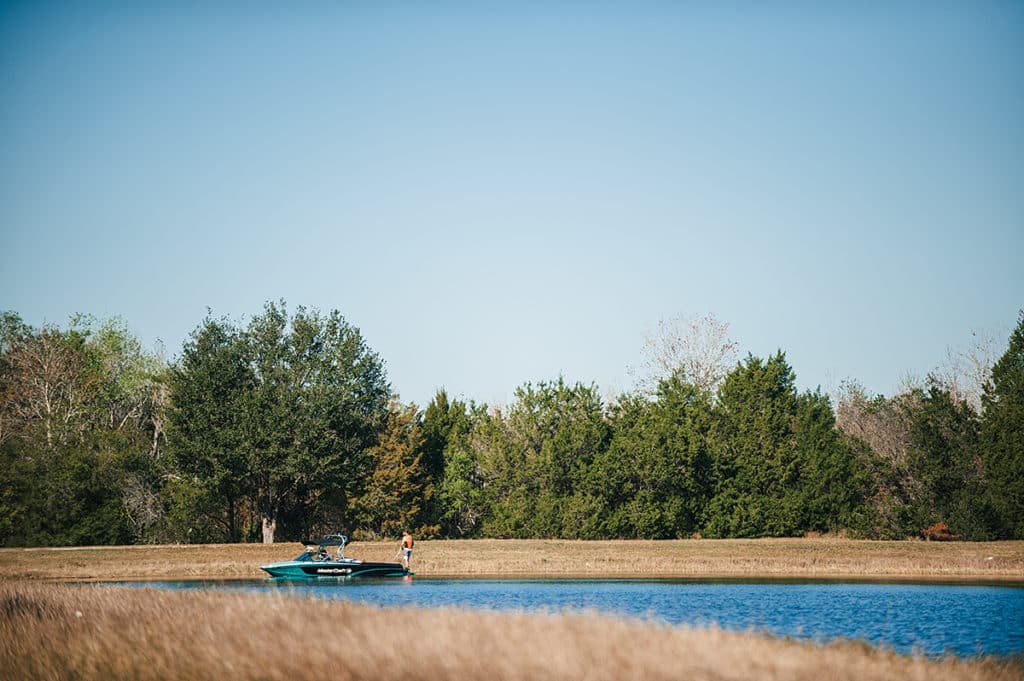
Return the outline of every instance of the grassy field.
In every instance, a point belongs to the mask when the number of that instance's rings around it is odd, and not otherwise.
[[[761,577],[1024,581],[1024,542],[952,543],[910,541],[892,542],[860,541],[829,538],[790,539],[641,541],[475,540],[417,542],[411,567],[423,577],[478,576],[527,577]],[[298,543],[273,544],[148,546],[34,549],[0,549],[0,579],[89,580],[183,578],[244,578],[265,577],[258,565],[294,557],[302,550]],[[368,560],[397,560],[398,541],[387,543],[354,542],[345,555]]]
[[[283,679],[295,680],[542,679],[704,679],[722,681],[745,679],[892,679],[1005,681],[1024,679],[1020,660],[928,660],[900,655],[857,643],[815,644],[719,630],[675,628],[596,615],[533,615],[423,609],[384,609],[349,603],[306,601],[275,593],[252,595],[73,586],[51,583],[58,580],[264,577],[258,565],[295,556],[302,548],[297,544],[195,545],[0,550],[0,677],[15,679]],[[739,577],[1024,581],[1024,542],[968,543],[878,542],[813,538],[759,540],[608,541],[508,540],[418,541],[412,565],[420,576]],[[396,560],[396,542],[351,544],[346,555],[371,560]]]
[[[303,600],[275,593],[249,595],[220,592],[179,592],[8,581],[0,584],[0,677],[32,681],[133,679],[174,681],[218,679],[377,681],[475,680],[648,680],[675,679],[789,681],[815,680],[1006,681],[1024,679],[1024,669],[1018,661],[949,659],[938,661],[899,655],[858,643],[815,644],[712,629],[674,628],[595,615],[532,615],[454,610],[391,610],[340,602]]]

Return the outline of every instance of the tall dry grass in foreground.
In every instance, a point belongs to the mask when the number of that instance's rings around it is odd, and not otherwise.
[[[592,681],[682,679],[776,681],[833,679],[935,681],[951,680],[1006,681],[1024,678],[1024,668],[1019,663],[993,660],[930,660],[902,656],[855,643],[820,645],[712,630],[672,628],[593,615],[530,615],[442,610],[392,610],[348,603],[307,601],[278,594],[185,593],[111,587],[76,587],[8,582],[0,585],[0,677],[35,681],[131,679],[200,680],[211,679],[427,681],[450,678],[468,681],[570,679]]]

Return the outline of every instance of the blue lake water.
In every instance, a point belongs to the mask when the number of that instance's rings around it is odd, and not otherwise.
[[[258,592],[281,591],[300,597],[353,601],[386,606],[448,607],[535,612],[592,611],[657,621],[674,625],[713,626],[740,631],[752,630],[821,642],[839,639],[863,640],[904,653],[919,653],[931,656],[1024,655],[1024,585],[964,585],[883,583],[702,581],[698,580],[466,580],[408,578],[404,580],[250,580],[135,582],[122,584],[184,590],[209,589]]]

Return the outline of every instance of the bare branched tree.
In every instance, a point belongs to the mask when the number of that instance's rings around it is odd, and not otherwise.
[[[642,355],[642,363],[638,370],[630,369],[639,388],[646,392],[655,392],[660,381],[677,374],[701,389],[713,393],[738,359],[739,345],[728,337],[729,324],[717,319],[712,312],[701,317],[679,316],[660,321],[654,331],[646,335]]]
[[[147,482],[137,475],[131,474],[126,478],[121,494],[122,506],[136,540],[143,543],[148,540],[149,530],[164,517],[164,512],[160,497],[154,489]]]
[[[978,414],[981,410],[981,399],[985,384],[990,380],[992,368],[1001,354],[1003,349],[993,335],[981,332],[971,332],[972,342],[966,350],[958,350],[948,347],[944,364],[929,374],[929,378],[937,385],[946,390],[954,400],[967,404]]]
[[[63,441],[76,426],[86,404],[97,389],[95,380],[82,371],[79,353],[65,342],[59,331],[44,328],[39,334],[22,339],[9,348],[7,357],[11,370],[11,392],[14,397],[10,411],[15,420],[25,424],[32,422],[42,424],[47,446],[52,447],[56,441]]]
[[[878,483],[878,488],[865,500],[885,526],[898,527],[906,508],[923,493],[922,482],[916,477],[908,464],[908,455],[911,445],[911,424],[913,412],[917,409],[921,394],[919,390],[902,392],[891,398],[881,396],[869,397],[863,387],[855,381],[844,381],[840,388],[836,411],[837,426],[845,433],[865,443],[873,455],[861,459]]]
[[[837,402],[836,415],[837,426],[846,433],[864,441],[874,453],[893,464],[898,469],[903,469],[910,444],[911,411],[917,392],[904,392],[889,400],[881,396],[869,397],[863,386],[855,381],[844,381],[841,385]]]

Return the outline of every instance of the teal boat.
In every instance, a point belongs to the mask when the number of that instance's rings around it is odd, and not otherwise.
[[[261,566],[262,570],[274,577],[283,578],[382,578],[405,577],[415,574],[399,563],[368,562],[344,557],[344,548],[348,541],[346,535],[332,534],[316,540],[304,540],[305,551],[294,559]],[[336,556],[332,558],[328,549],[337,546]]]

